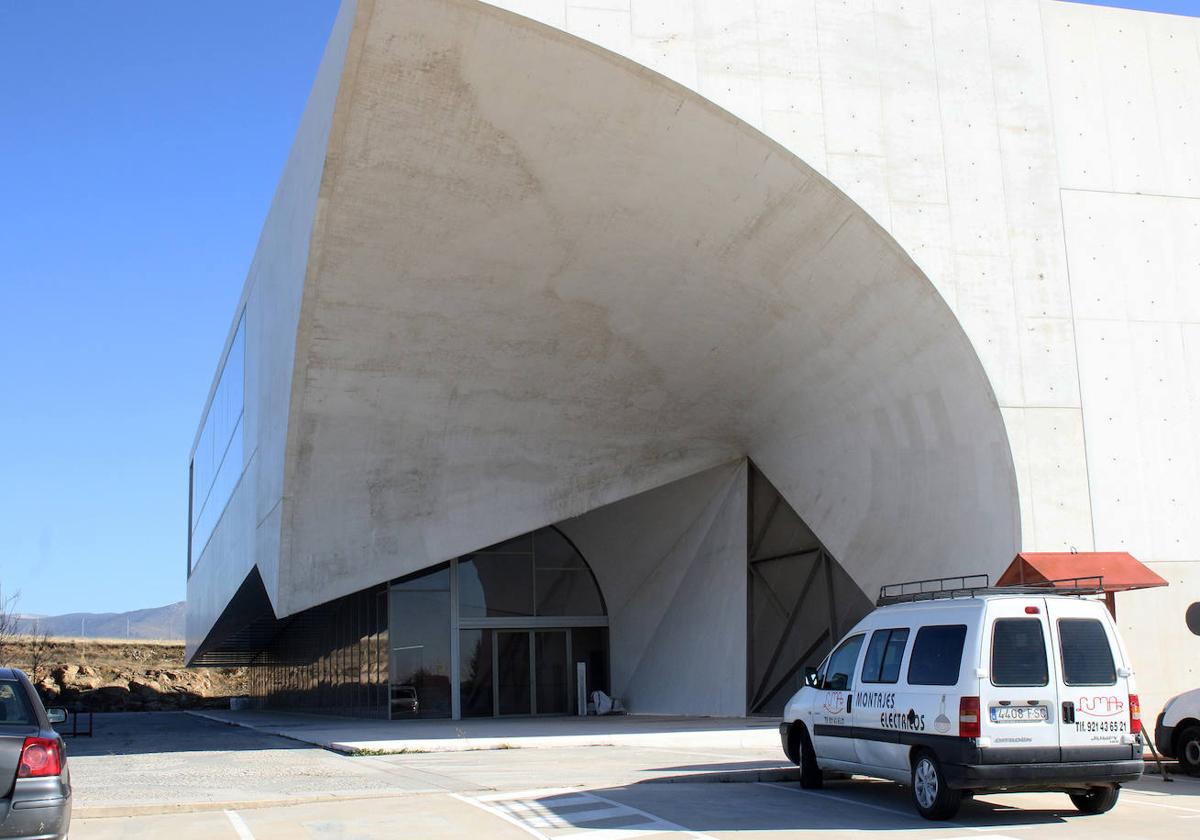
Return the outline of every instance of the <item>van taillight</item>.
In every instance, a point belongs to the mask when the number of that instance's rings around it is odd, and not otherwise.
[[[1129,694],[1130,730],[1131,734],[1139,734],[1142,730],[1142,726],[1139,697],[1135,694]]]
[[[18,778],[30,778],[56,776],[61,774],[61,758],[58,742],[52,739],[29,737],[24,740],[17,774]]]
[[[960,698],[959,715],[959,737],[974,738],[979,737],[981,732],[980,725],[980,699],[976,696],[965,696]]]

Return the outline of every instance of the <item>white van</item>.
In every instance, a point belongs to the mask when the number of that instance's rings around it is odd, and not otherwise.
[[[1065,791],[1082,813],[1101,813],[1115,806],[1120,784],[1138,779],[1143,771],[1140,710],[1129,660],[1116,628],[1102,602],[1035,588],[988,588],[986,579],[963,578],[922,581],[883,587],[878,608],[856,624],[786,705],[780,731],[785,754],[801,768],[801,786],[820,787],[824,769],[886,778],[910,786],[917,811],[927,819],[948,819],[956,813],[962,798],[978,792]],[[1095,594],[1097,586],[1076,587],[1071,592]]]

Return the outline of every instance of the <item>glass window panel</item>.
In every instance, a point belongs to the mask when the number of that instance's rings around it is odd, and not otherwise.
[[[610,693],[608,665],[608,628],[574,628],[571,633],[572,643],[571,692],[572,702],[570,713],[575,713],[576,679],[575,674],[579,663],[584,663],[586,667],[587,698],[593,692],[598,690]]]
[[[451,713],[450,691],[450,595],[448,591],[409,591],[394,588],[390,593],[390,704],[392,718],[421,717],[449,717]]]
[[[830,657],[822,687],[823,690],[846,691],[853,688],[853,677],[859,654],[865,635],[859,634],[848,639],[839,646]]]
[[[240,320],[229,350],[223,362],[211,403],[202,422],[190,472],[192,510],[191,557],[193,564],[198,560],[230,497],[245,466],[243,432],[245,361],[245,315]]]
[[[1048,684],[1048,666],[1042,622],[1036,618],[996,619],[993,628],[991,675],[992,683],[997,686],[1043,686]]]
[[[1058,623],[1064,678],[1067,685],[1112,685],[1116,683],[1116,674],[1111,645],[1101,621],[1093,619],[1060,619]]]
[[[460,617],[467,618],[533,616],[533,561],[530,555],[493,555],[472,555],[460,560],[458,567],[459,605]]]
[[[910,658],[908,680],[911,685],[954,685],[958,684],[966,629],[966,625],[934,625],[920,628],[917,633]]]
[[[573,670],[569,666],[567,646],[567,634],[565,630],[553,630],[535,632],[535,659],[536,709],[538,714],[568,714],[570,701],[569,693],[574,685]]]
[[[493,658],[492,645],[493,631],[480,629],[460,630],[460,700],[462,717],[487,717],[494,715],[493,694]]]
[[[570,543],[556,529],[544,529],[535,533],[535,558],[536,614],[542,616],[604,616],[604,608],[598,587],[585,562]]]
[[[497,663],[497,708],[499,715],[529,715],[532,711],[532,701],[530,665],[530,633],[526,631],[501,631],[496,631]]]

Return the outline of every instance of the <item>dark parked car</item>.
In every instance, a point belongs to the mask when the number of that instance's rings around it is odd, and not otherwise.
[[[21,670],[0,667],[0,838],[28,840],[58,840],[67,836],[71,814],[71,791],[64,742],[51,725],[65,721],[66,713],[60,709],[46,710],[29,680]]]

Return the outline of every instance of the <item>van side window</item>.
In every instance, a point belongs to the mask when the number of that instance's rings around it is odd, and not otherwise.
[[[1058,624],[1064,679],[1067,685],[1115,685],[1116,675],[1111,646],[1103,626],[1098,619],[1059,619]]]
[[[883,683],[894,684],[898,682],[901,663],[909,634],[908,628],[878,630],[873,633],[867,650],[862,672],[862,682],[867,683]]]
[[[828,665],[820,686],[821,690],[844,691],[849,690],[852,685],[852,678],[863,641],[865,635],[859,634],[845,640],[829,658]]]
[[[908,673],[908,682],[912,685],[930,685],[949,686],[958,684],[961,667],[962,655],[967,627],[963,625],[931,625],[918,629],[913,646]]]
[[[994,686],[1017,687],[1044,686],[1048,684],[1048,667],[1042,622],[1035,618],[1001,618],[994,621],[992,646],[991,679]]]

